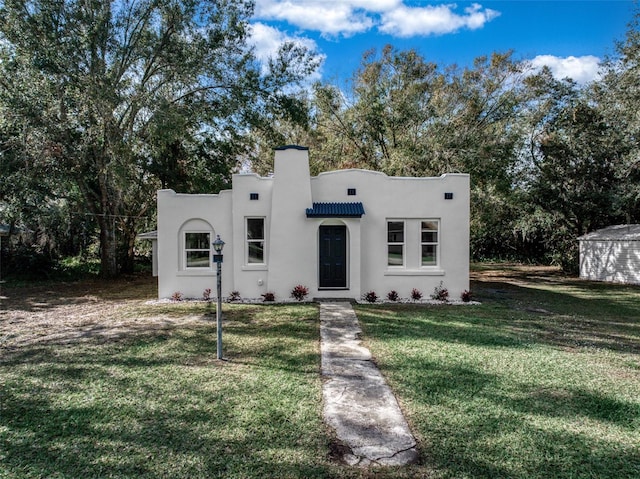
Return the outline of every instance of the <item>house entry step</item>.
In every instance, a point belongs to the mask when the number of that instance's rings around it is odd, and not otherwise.
[[[357,299],[344,297],[345,298],[331,298],[319,297],[315,297],[311,300],[314,302],[321,303],[331,302],[329,303],[345,303],[343,302],[351,303],[355,303]]]

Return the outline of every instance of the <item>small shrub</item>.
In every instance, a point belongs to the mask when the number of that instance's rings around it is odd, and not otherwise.
[[[171,299],[173,301],[182,301],[183,297],[183,295],[181,292],[177,291],[172,294]]]
[[[211,294],[212,290],[209,288],[208,288],[203,291],[203,300],[206,301],[210,301],[211,299]]]
[[[36,245],[24,244],[17,244],[11,251],[8,257],[4,259],[2,263],[3,273],[9,276],[13,276],[26,279],[40,279],[43,277],[50,277],[54,270],[55,262],[52,257]],[[6,255],[7,251],[3,245]]]
[[[448,301],[449,295],[448,289],[443,286],[443,282],[441,281],[439,285],[434,288],[434,292],[431,296],[432,300],[444,301]]]
[[[303,301],[309,293],[309,289],[305,286],[301,285],[296,285],[291,292],[291,296],[297,300],[299,301]]]
[[[423,296],[423,293],[419,290],[417,288],[413,288],[410,295],[412,300],[417,301],[421,300]]]
[[[470,302],[472,299],[472,292],[468,290],[464,290],[461,294],[461,300],[464,302]]]
[[[239,301],[241,300],[241,296],[239,292],[237,291],[232,291],[227,298],[229,302],[234,302]]]
[[[100,261],[96,258],[85,258],[81,256],[74,256],[61,259],[56,268],[57,272],[63,277],[69,277],[76,278],[99,275],[100,271]],[[27,268],[30,266],[26,265],[23,267]]]
[[[364,299],[368,302],[370,303],[374,303],[376,302],[378,298],[377,294],[373,291],[369,291],[364,295]]]
[[[274,302],[275,300],[275,294],[272,292],[267,292],[263,294],[262,293],[263,302]]]
[[[389,301],[393,301],[395,302],[399,300],[399,295],[397,291],[393,290],[387,294],[387,298]]]

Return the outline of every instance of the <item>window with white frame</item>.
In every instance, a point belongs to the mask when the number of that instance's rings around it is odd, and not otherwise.
[[[264,218],[246,218],[246,254],[247,264],[265,264],[265,237]]]
[[[438,262],[439,232],[439,220],[421,220],[421,266],[436,266]]]
[[[185,269],[210,268],[211,266],[210,256],[211,252],[211,237],[209,232],[184,232],[184,263]]]
[[[388,257],[387,262],[388,266],[403,267],[404,263],[405,223],[402,221],[391,220],[387,222],[387,241]]]

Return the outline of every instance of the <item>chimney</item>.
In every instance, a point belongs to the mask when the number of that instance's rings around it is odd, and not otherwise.
[[[315,254],[310,250],[310,245],[314,244],[315,230],[307,226],[306,209],[312,206],[311,183],[309,169],[308,148],[290,145],[275,149],[271,218],[269,254],[269,264],[276,267],[269,267],[268,280],[270,287],[282,287],[290,281],[302,280],[302,278],[294,280],[291,276],[290,265],[297,265],[297,270],[314,271]],[[275,291],[280,295],[288,295],[288,291]],[[300,263],[309,263],[306,267],[300,268]]]

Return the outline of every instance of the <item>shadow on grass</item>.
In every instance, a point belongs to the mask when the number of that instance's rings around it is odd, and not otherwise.
[[[3,462],[0,471],[23,471],[14,477],[149,477],[204,478],[219,477],[327,477],[327,465],[302,461],[292,453],[296,447],[314,449],[302,452],[312,457],[321,454],[322,443],[318,440],[305,444],[303,433],[293,424],[287,425],[288,414],[277,410],[262,414],[259,422],[247,423],[234,419],[242,405],[223,396],[187,391],[189,401],[167,409],[162,408],[156,411],[141,397],[136,400],[135,411],[127,411],[122,408],[115,414],[109,405],[97,404],[85,407],[62,406],[42,397],[16,397],[9,394],[4,395],[2,408],[3,426],[10,429],[17,440],[2,440]],[[234,432],[228,429],[234,422],[238,423]]]
[[[285,322],[279,321],[271,321],[267,318],[250,320],[255,328],[259,329],[260,341],[252,341],[252,354],[248,357],[232,346],[226,349],[224,356],[232,361],[248,364],[253,364],[263,367],[278,368],[308,374],[318,374],[320,366],[319,339],[319,322],[317,314],[317,307],[313,306],[307,310],[312,314],[300,315]],[[223,326],[224,334],[237,338],[237,343],[243,343],[257,333],[241,324],[233,316],[228,325]],[[260,318],[262,312],[275,306],[254,309],[254,318]],[[300,354],[301,349],[306,345],[316,345],[312,352]],[[288,311],[299,307],[283,307]],[[275,313],[282,314],[282,310]],[[273,314],[273,310],[268,313]]]
[[[316,326],[309,320],[288,328],[281,319],[265,329],[259,324],[262,320],[244,312],[241,319],[231,316],[227,341],[230,349],[236,351],[238,360],[220,362],[215,360],[216,342],[215,325],[204,323],[104,343],[94,342],[62,346],[55,344],[26,348],[0,360],[0,413],[3,427],[0,431],[0,449],[3,455],[0,473],[3,477],[147,477],[206,478],[227,477],[332,477],[331,465],[324,459],[328,440],[321,423],[317,402],[320,398],[319,377],[307,373],[318,369],[319,357],[298,344],[299,353],[278,347],[278,336],[285,342],[308,345]]]
[[[608,395],[573,386],[542,386],[535,384],[525,384],[508,382],[499,375],[484,372],[478,367],[457,366],[431,361],[423,357],[416,357],[406,361],[400,367],[386,363],[384,369],[398,377],[402,377],[402,388],[409,392],[416,391],[414,399],[434,406],[461,401],[487,401],[513,412],[560,418],[574,418],[581,417],[597,421],[605,421],[630,430],[640,429],[640,404],[616,399]]]
[[[204,365],[217,364],[217,331],[215,319],[207,318],[197,325],[167,324],[160,329],[132,330],[125,336],[120,336],[107,340],[102,336],[86,335],[90,339],[80,344],[83,349],[82,363],[86,366],[76,367],[77,358],[72,356],[68,359],[61,351],[72,351],[78,344],[66,339],[62,342],[57,340],[46,341],[24,347],[5,349],[0,365],[17,366],[23,364],[42,365],[37,373],[45,377],[51,374],[65,375],[71,378],[79,378],[84,370],[98,367],[114,366],[132,368],[147,368],[178,364],[185,365]],[[234,362],[250,364],[260,364],[300,373],[317,373],[319,369],[319,323],[310,318],[261,324],[255,324],[255,311],[241,311],[226,316],[223,325],[223,351],[225,359]],[[172,356],[145,356],[136,353],[150,346],[159,347],[164,343],[181,344]],[[318,351],[300,354],[300,350],[306,345],[318,343]],[[113,351],[108,358],[101,353],[102,345],[108,345]]]
[[[439,477],[497,478],[506,477],[519,479],[593,477],[611,479],[640,477],[640,403],[632,399],[637,388],[637,356],[640,352],[640,292],[639,288],[570,281],[560,275],[541,283],[529,276],[518,275],[507,280],[476,281],[473,286],[474,296],[483,303],[476,306],[377,305],[356,307],[357,313],[373,352],[399,398],[423,447],[423,462]],[[599,386],[595,386],[599,374],[607,375]],[[590,371],[574,377],[585,368]],[[623,382],[618,388],[617,374]]]
[[[106,280],[98,278],[72,282],[35,283],[13,287],[3,287],[2,309],[29,312],[50,310],[60,306],[88,304],[104,301],[122,301],[148,299],[154,299],[157,295],[157,279],[146,274],[137,274],[110,280]]]
[[[545,387],[541,388],[521,387],[520,398],[508,400],[510,409],[528,414],[544,415],[549,417],[566,418],[584,417],[597,421],[607,422],[631,430],[638,430],[640,426],[640,405],[620,400],[580,388],[564,387]]]
[[[640,290],[626,287],[612,288],[624,292],[622,296],[597,297],[593,289],[599,290],[602,286],[579,283],[577,287],[566,292],[557,292],[504,283],[484,282],[474,289],[477,298],[483,304],[471,306],[434,306],[420,305],[358,306],[359,317],[377,319],[384,318],[384,324],[379,325],[377,329],[382,338],[409,337],[426,337],[447,342],[462,343],[474,346],[527,348],[534,343],[545,344],[568,350],[580,348],[596,348],[625,353],[640,354]]]
[[[413,354],[402,360],[386,360],[382,368],[408,411],[412,428],[421,440],[424,464],[438,472],[437,477],[510,478],[514,479],[596,477],[604,479],[636,478],[640,467],[640,451],[637,440],[630,440],[640,428],[640,405],[636,402],[625,401],[579,387],[559,386],[539,386],[535,381],[524,383],[492,373],[482,371],[482,365],[456,365],[436,358],[438,353]],[[606,438],[584,428],[584,424],[605,424]]]
[[[591,347],[613,351],[640,354],[640,288],[629,286],[564,280],[557,289],[552,290],[536,288],[537,284],[517,285],[504,283],[484,282],[476,284],[479,298],[489,306],[497,305],[510,310],[509,314],[498,315],[504,320],[499,324],[527,341],[534,341],[569,349],[581,347]]]
[[[516,416],[511,416],[507,413],[495,414],[482,414],[462,425],[454,421],[446,423],[438,422],[438,430],[427,430],[426,435],[431,438],[426,463],[438,471],[440,477],[448,477],[532,479],[590,477],[602,479],[636,479],[640,462],[640,452],[632,445],[585,435],[579,432],[561,431],[537,427],[526,423]]]

